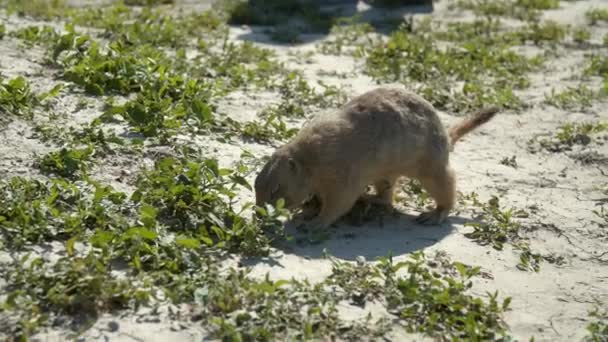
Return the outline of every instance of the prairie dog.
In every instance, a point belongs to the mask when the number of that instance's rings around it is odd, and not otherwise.
[[[389,87],[381,87],[355,97],[335,112],[316,116],[289,142],[276,150],[255,179],[256,204],[275,203],[279,198],[283,198],[287,209],[295,209],[311,196],[315,196],[320,203],[319,213],[307,223],[314,228],[325,228],[347,213],[370,184],[375,186],[377,194],[377,200],[386,205],[392,205],[395,182],[401,176],[418,179],[437,204],[435,209],[421,214],[415,221],[426,224],[441,224],[455,204],[455,180],[454,173],[449,164],[449,153],[457,141],[464,135],[489,120],[500,110],[496,107],[484,108],[446,131],[432,105],[420,96],[405,90]]]

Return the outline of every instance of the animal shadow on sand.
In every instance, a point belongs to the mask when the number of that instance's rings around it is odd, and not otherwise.
[[[362,1],[369,6],[365,10],[358,7],[359,0],[336,0],[332,1],[319,1],[317,5],[327,20],[357,16],[360,22],[365,22],[369,24],[379,33],[388,34],[394,30],[403,22],[403,18],[418,14],[425,14],[433,12],[433,2],[429,0],[413,0],[405,1],[399,6],[375,6],[373,1]],[[317,26],[306,23],[298,12],[288,13],[274,13],[264,6],[265,1],[250,1],[248,5],[250,11],[264,13],[265,16],[276,17],[285,17],[285,22],[281,24],[269,25],[258,24],[256,25],[249,23],[252,32],[239,35],[238,39],[276,45],[294,45],[305,44],[320,40],[329,34],[330,27]],[[272,38],[272,32],[281,27],[298,33],[298,40],[289,42],[279,40]],[[279,32],[273,36],[282,36]],[[285,0],[289,2],[295,0]],[[308,2],[314,4],[314,1]]]
[[[364,257],[367,261],[373,261],[381,257],[402,255],[424,249],[437,243],[452,233],[455,229],[456,224],[462,224],[468,220],[458,216],[450,216],[442,225],[424,225],[416,223],[414,215],[406,213],[404,209],[384,209],[380,213],[376,213],[371,217],[352,217],[361,215],[356,206],[346,215],[335,224],[323,231],[310,231],[300,228],[304,221],[296,217],[285,224],[285,232],[294,239],[275,246],[284,253],[295,255],[309,259],[323,259],[326,253],[339,259],[353,261],[360,257]],[[254,258],[245,262],[249,267],[262,262],[275,267],[278,262],[272,257]]]

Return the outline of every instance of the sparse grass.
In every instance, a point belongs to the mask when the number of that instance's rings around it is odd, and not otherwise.
[[[32,92],[29,84],[24,77],[17,77],[7,81],[0,79],[3,83],[0,83],[0,111],[5,115],[12,115],[25,116],[31,118],[33,114],[32,113],[33,108],[37,105],[38,101],[37,97]]]
[[[32,91],[29,83],[24,77],[20,76],[5,81],[0,74],[0,116],[0,123],[5,123],[10,120],[10,116],[16,116],[32,120],[35,108],[43,104],[48,100],[58,95],[62,88],[62,85],[57,85],[47,92],[36,94]]]
[[[550,138],[545,138],[538,140],[540,147],[551,152],[560,152],[567,149],[571,149],[575,145],[589,145],[592,141],[591,136],[608,130],[608,124],[601,122],[586,122],[584,123],[566,123],[558,127],[558,131]]]
[[[591,36],[591,35],[590,31],[586,28],[583,27],[575,29],[572,32],[572,38],[575,43],[582,44],[586,43],[590,40]]]
[[[47,20],[50,20],[58,17],[65,12],[68,8],[64,0],[33,0],[29,1],[11,0],[7,0],[0,3],[0,7],[3,7],[7,9],[9,13],[15,13],[21,16],[30,16],[36,18]]]
[[[574,109],[579,110],[584,110],[590,108],[595,100],[601,96],[597,93],[583,84],[576,87],[569,87],[561,92],[556,92],[553,88],[550,95],[545,95],[545,103],[554,107],[562,109],[570,110]]]
[[[600,55],[591,55],[587,60],[588,64],[584,71],[584,76],[601,76],[606,78],[608,77],[608,58],[604,56]]]
[[[499,205],[499,198],[493,197],[487,204],[483,204],[482,208],[483,222],[467,223],[466,226],[473,227],[474,231],[464,235],[473,240],[481,245],[490,245],[495,249],[502,250],[505,243],[518,243],[523,239],[520,235],[520,223],[514,219],[517,216],[524,215],[524,212],[518,212],[513,209],[502,210]]]
[[[516,34],[523,42],[531,42],[535,45],[550,44],[554,45],[563,41],[566,37],[569,31],[569,27],[550,20],[548,20],[541,22],[533,22],[529,24],[521,30],[517,31]]]
[[[333,274],[326,279],[329,284],[338,286],[343,289],[348,299],[358,305],[362,305],[373,298],[385,296],[389,312],[394,315],[410,334],[416,332],[438,338],[459,339],[495,339],[505,335],[505,327],[499,317],[502,312],[508,309],[511,298],[507,298],[499,305],[496,294],[488,294],[488,303],[472,297],[465,292],[472,286],[471,279],[479,274],[479,268],[467,266],[463,264],[439,258],[428,259],[422,252],[412,253],[408,261],[394,262],[392,257],[380,258],[377,266],[372,266],[360,260],[355,266],[334,261]],[[396,272],[402,269],[408,272],[403,276],[397,276]],[[444,270],[437,267],[440,262]],[[436,301],[438,297],[442,298],[441,302]]]
[[[608,22],[608,9],[604,8],[597,8],[589,10],[585,14],[585,15],[588,21],[591,25],[595,25],[600,22]]]
[[[379,44],[367,50],[366,72],[375,79],[385,82],[399,81],[407,84],[418,83],[417,90],[438,108],[462,112],[470,111],[484,105],[495,104],[509,108],[519,109],[523,107],[521,100],[515,95],[514,90],[528,87],[526,74],[538,68],[543,63],[540,57],[529,58],[518,54],[509,49],[509,44],[482,46],[476,43],[480,39],[471,34],[472,41],[463,40],[456,46],[441,48],[431,39],[423,34],[412,34],[399,30],[392,33],[387,44]],[[459,83],[464,85],[454,89]]]
[[[465,223],[465,226],[473,227],[473,231],[465,234],[466,237],[483,246],[490,245],[497,250],[502,250],[507,243],[520,253],[520,260],[516,267],[520,270],[538,272],[542,261],[545,261],[558,264],[563,262],[563,258],[533,252],[529,244],[528,238],[522,234],[522,226],[519,218],[526,218],[530,215],[525,211],[512,208],[503,210],[500,206],[498,197],[494,196],[486,203],[482,203],[478,201],[476,195],[470,198],[476,207],[480,207],[481,211],[480,217],[478,222]]]
[[[7,1],[2,4],[22,15],[69,22],[63,35],[46,26],[32,26],[7,33],[25,43],[45,47],[48,66],[84,99],[100,97],[107,103],[102,116],[78,127],[54,120],[33,122],[38,139],[63,147],[38,159],[37,166],[52,179],[35,180],[22,178],[0,179],[0,247],[14,258],[0,268],[3,284],[0,311],[11,319],[0,321],[0,332],[22,340],[46,326],[79,328],[90,325],[100,313],[134,309],[142,305],[189,304],[192,309],[185,317],[199,320],[219,340],[314,340],[337,337],[348,340],[380,340],[390,328],[401,328],[437,339],[488,340],[506,338],[507,328],[501,318],[511,299],[499,303],[496,293],[477,298],[469,290],[480,269],[441,258],[429,259],[419,252],[399,263],[388,257],[374,264],[361,260],[355,264],[333,260],[332,276],[315,285],[304,281],[259,279],[235,268],[220,269],[227,257],[266,256],[275,244],[289,242],[282,225],[288,214],[281,202],[262,208],[238,201],[240,191],[253,191],[244,176],[251,171],[243,161],[232,169],[221,168],[217,160],[177,144],[175,135],[202,134],[222,140],[236,135],[267,143],[290,138],[298,130],[287,120],[300,120],[321,109],[331,109],[347,101],[342,89],[322,83],[312,85],[302,74],[288,70],[272,51],[247,42],[235,43],[228,39],[226,21],[274,25],[273,36],[294,43],[301,33],[328,30],[333,20],[310,4],[292,1],[268,1],[256,9],[254,2],[224,1],[228,13],[213,11],[171,16],[152,6],[173,2],[165,0],[131,0],[100,8],[70,8],[62,1]],[[380,82],[395,81],[411,84],[440,108],[464,112],[491,103],[518,110],[526,105],[515,94],[529,85],[527,74],[540,68],[542,57],[525,57],[511,48],[531,41],[543,48],[563,40],[568,28],[549,22],[531,22],[514,32],[506,30],[497,18],[485,17],[470,23],[456,23],[435,29],[430,21],[404,26],[390,37],[387,45],[373,38],[372,27],[355,19],[338,21],[331,40],[318,46],[323,53],[348,54],[365,59],[367,72]],[[517,211],[502,209],[492,201],[482,205],[482,221],[469,237],[494,247],[509,243],[521,252],[520,269],[537,271],[539,263],[550,258],[531,251],[520,230]],[[35,94],[24,77],[0,81],[0,113],[31,118],[35,108],[61,91],[61,85],[44,94]],[[259,111],[258,120],[239,122],[217,113],[217,101],[234,90],[276,92],[276,103]],[[106,156],[149,158],[155,164],[146,170],[134,170],[131,196],[96,181],[92,165],[110,161]],[[480,1],[479,13],[496,13],[528,20],[538,18],[540,11],[560,6],[556,0]],[[371,301],[385,306],[391,315],[388,319],[343,321],[337,309],[346,302],[360,307]],[[404,187],[419,208],[433,203],[418,183],[412,181]],[[169,147],[170,157],[145,154],[154,143]],[[52,260],[34,251],[42,245],[58,249]],[[126,134],[138,132],[131,144],[108,127],[117,127]],[[603,76],[603,65],[594,62],[589,73]],[[98,28],[87,35],[77,32],[74,25]],[[304,31],[286,21],[301,19]]]
[[[90,164],[94,153],[94,147],[90,146],[89,147],[80,149],[71,149],[63,148],[58,151],[50,153],[40,158],[36,163],[38,168],[45,173],[71,179],[76,179],[86,176]]]
[[[48,26],[28,26],[9,33],[12,36],[18,38],[24,41],[29,45],[38,44],[55,40],[57,39],[58,35],[52,27]]]
[[[598,308],[597,308],[589,313],[590,318],[594,320],[594,321],[588,324],[586,330],[587,328],[588,334],[584,340],[587,342],[600,342],[608,340],[608,311],[602,311]]]
[[[329,39],[318,44],[317,47],[318,51],[324,54],[333,55],[341,55],[347,53],[354,54],[358,51],[353,51],[352,47],[357,46],[364,49],[364,45],[373,43],[374,41],[371,35],[376,30],[368,23],[358,21],[358,18],[345,18],[336,22],[329,32]]]
[[[456,6],[465,9],[471,10],[476,14],[480,16],[505,16],[527,21],[533,21],[539,18],[542,10],[554,9],[559,7],[559,0],[480,0],[460,0],[456,2]]]

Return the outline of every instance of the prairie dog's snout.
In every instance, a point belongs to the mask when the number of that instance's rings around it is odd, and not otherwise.
[[[348,211],[369,185],[376,187],[377,200],[387,205],[392,205],[395,181],[402,176],[418,179],[436,202],[435,210],[421,214],[417,220],[423,223],[437,224],[444,221],[455,202],[455,178],[449,163],[449,153],[455,143],[464,135],[488,121],[498,112],[498,108],[486,108],[459,123],[446,132],[433,106],[420,96],[401,89],[381,87],[354,98],[337,111],[316,116],[302,128],[293,140],[276,150],[257,176],[255,182],[256,205],[275,204],[278,199],[283,198],[287,209],[296,208],[312,196],[321,204],[309,225],[326,228]]]
[[[311,190],[306,173],[295,156],[291,155],[288,149],[284,148],[277,151],[264,166],[256,178],[255,183],[256,203],[259,207],[268,204],[275,205],[279,199],[283,199],[286,208],[291,209],[296,207],[309,197]]]

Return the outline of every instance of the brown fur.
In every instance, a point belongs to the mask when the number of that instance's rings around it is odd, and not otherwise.
[[[319,228],[327,227],[351,209],[356,200],[364,193],[368,185],[374,185],[377,193],[377,200],[387,205],[392,205],[394,188],[397,178],[404,176],[418,179],[436,202],[435,210],[421,214],[417,220],[422,223],[437,224],[443,222],[455,203],[455,178],[449,163],[449,152],[456,141],[476,127],[488,121],[499,110],[495,108],[485,109],[466,119],[446,132],[431,104],[418,95],[400,89],[381,87],[356,97],[334,113],[317,116],[306,125],[293,140],[278,149],[262,169],[255,181],[256,204],[275,203],[278,198],[285,198],[286,208],[295,209],[312,196],[316,197],[320,203],[318,215],[311,220],[310,225]]]

